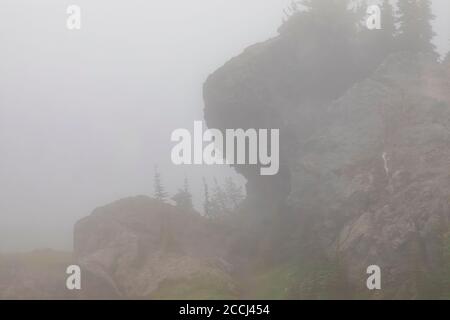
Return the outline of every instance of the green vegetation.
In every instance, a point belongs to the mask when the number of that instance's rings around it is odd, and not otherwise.
[[[190,191],[188,179],[185,176],[183,188],[180,188],[176,194],[172,197],[172,199],[176,204],[177,207],[183,210],[190,212],[194,210],[194,207],[192,199],[192,195]]]
[[[149,298],[153,299],[237,299],[241,298],[248,299],[260,299],[264,300],[273,299],[277,300],[290,299],[329,299],[342,298],[346,291],[343,284],[344,282],[341,274],[336,266],[329,263],[318,262],[299,265],[294,263],[281,265],[270,268],[244,278],[239,282],[241,286],[238,291],[235,284],[229,278],[212,275],[196,275],[189,279],[175,280],[165,280],[160,286]]]
[[[280,266],[257,273],[250,281],[250,286],[246,295],[251,299],[270,299],[279,300],[288,299],[293,285],[299,281],[298,275],[299,267],[293,264],[288,264]]]
[[[248,294],[250,299],[313,299],[317,300],[324,299],[335,299],[347,297],[348,293],[345,278],[337,264],[322,260],[313,262],[299,263],[292,263],[272,268],[255,276],[252,281],[251,290]]]
[[[238,298],[235,286],[231,279],[225,276],[206,274],[197,274],[188,279],[170,280],[166,280],[161,283],[159,287],[149,298],[152,299],[162,299],[197,300],[207,299],[209,300],[236,299]]]
[[[166,192],[162,182],[161,174],[160,173],[157,166],[155,166],[154,171],[154,198],[162,202],[166,202],[168,197],[168,193]]]

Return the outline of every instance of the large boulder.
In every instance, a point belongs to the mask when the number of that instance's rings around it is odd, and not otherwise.
[[[232,238],[226,227],[192,212],[185,212],[175,207],[144,196],[140,196],[121,200],[97,209],[89,216],[81,220],[76,224],[74,232],[74,255],[82,270],[84,283],[80,296],[86,298],[159,298],[164,297],[163,291],[177,282],[191,284],[198,280],[204,284],[206,278],[209,285],[214,285],[214,281],[221,284],[222,295],[232,295],[234,288],[230,275],[231,265],[227,262],[228,252]]]

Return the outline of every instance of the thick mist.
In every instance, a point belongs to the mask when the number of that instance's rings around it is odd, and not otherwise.
[[[153,167],[157,164],[167,190],[172,193],[182,185],[185,176],[190,180],[196,206],[201,209],[202,195],[202,177],[222,179],[231,175],[243,185],[244,180],[226,166],[174,166],[170,159],[170,133],[177,128],[192,129],[194,120],[203,120],[202,85],[209,74],[248,46],[276,35],[288,0],[192,0],[110,1],[100,0],[46,1],[3,0],[0,6],[0,38],[3,42],[0,57],[0,244],[0,251],[27,250],[43,247],[66,249],[71,248],[73,223],[99,206],[127,196],[153,193]],[[434,0],[436,41],[440,53],[448,52],[450,45],[450,3],[446,0]],[[66,27],[66,9],[69,4],[78,4],[82,10],[82,30],[69,32]]]

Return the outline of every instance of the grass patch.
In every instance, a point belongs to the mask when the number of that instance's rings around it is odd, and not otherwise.
[[[266,300],[270,299],[277,300],[289,299],[293,284],[298,281],[298,265],[287,264],[279,266],[260,272],[250,279],[247,295],[252,299],[257,299]]]
[[[328,261],[316,261],[312,262],[296,262],[273,267],[254,276],[251,281],[247,295],[249,299],[272,299],[276,300],[297,299],[334,299],[346,297],[348,293],[345,280],[342,273],[336,264],[331,263]]]
[[[159,287],[149,298],[152,299],[160,299],[165,300],[165,299],[188,300],[219,300],[238,299],[233,281],[226,276],[206,274],[197,274],[188,279],[170,280],[166,280],[161,283]]]

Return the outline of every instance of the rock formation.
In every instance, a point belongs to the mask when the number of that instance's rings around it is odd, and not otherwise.
[[[97,209],[89,216],[76,223],[74,234],[74,251],[75,257],[83,272],[84,285],[81,291],[80,298],[146,298],[159,297],[156,292],[172,282],[201,278],[225,283],[225,291],[232,293],[233,285],[230,275],[231,269],[226,259],[232,237],[226,227],[201,217],[198,213],[184,212],[171,205],[162,203],[144,196],[124,199]]]
[[[318,91],[315,99],[295,95],[296,85],[301,90],[308,75],[296,74],[302,67],[287,68],[286,63],[301,64],[301,48],[285,46],[282,39],[276,38],[248,49],[241,55],[233,59],[209,77],[204,90],[206,119],[209,126],[223,128],[280,128],[282,150],[281,161],[283,165],[281,174],[273,178],[259,177],[253,167],[240,166],[236,169],[248,179],[248,205],[256,216],[289,214],[289,233],[307,243],[341,264],[354,292],[364,292],[367,267],[372,264],[379,265],[383,271],[384,291],[376,297],[393,298],[416,298],[443,268],[442,241],[447,230],[450,212],[450,67],[435,61],[434,56],[400,53],[391,55],[373,73],[342,90],[338,97],[323,97]],[[257,206],[259,202],[267,200],[273,205]]]

